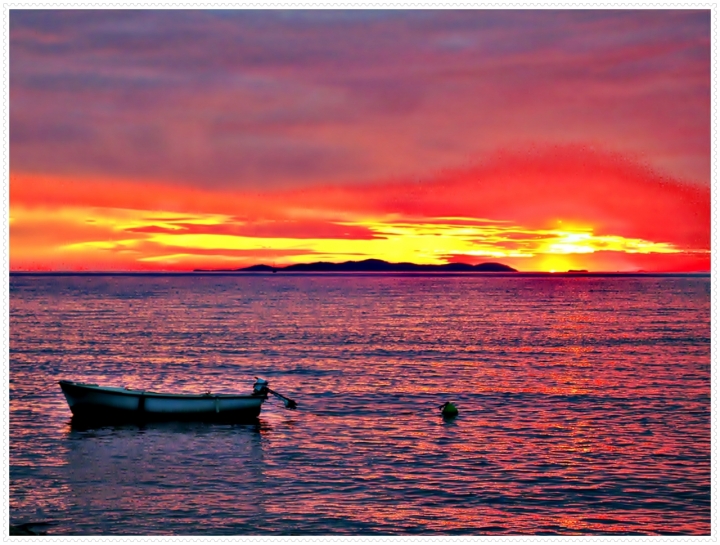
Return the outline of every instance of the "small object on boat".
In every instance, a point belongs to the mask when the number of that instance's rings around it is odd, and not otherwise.
[[[267,399],[269,390],[267,381],[258,378],[251,394],[180,394],[160,393],[116,387],[105,387],[64,380],[58,381],[75,420],[99,422],[132,422],[192,420],[202,420],[232,422],[244,422],[256,420],[260,413],[262,404]]]
[[[451,402],[445,402],[440,408],[441,412],[444,417],[456,417],[458,414],[458,410],[456,406]]]
[[[267,395],[268,389],[269,391],[268,381],[255,376],[256,381],[253,386],[253,395]]]
[[[259,395],[267,395],[268,392],[281,399],[284,403],[286,408],[291,409],[297,408],[297,403],[293,400],[269,388],[268,382],[255,376],[256,382],[254,386],[254,394]]]

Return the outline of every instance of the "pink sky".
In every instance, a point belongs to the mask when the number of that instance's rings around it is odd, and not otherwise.
[[[216,11],[10,10],[11,269],[171,269],[252,264],[274,259],[284,263],[371,257],[422,262],[499,260],[524,270],[570,265],[616,270],[709,270],[710,150],[710,10]],[[461,218],[465,229],[434,232],[427,225],[454,225],[446,218]],[[520,244],[507,237],[513,231],[535,236]],[[476,219],[492,220],[495,230],[474,228]]]

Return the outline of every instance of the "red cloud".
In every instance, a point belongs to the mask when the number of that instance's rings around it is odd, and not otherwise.
[[[608,234],[674,244],[682,248],[709,249],[710,235],[710,188],[668,178],[639,163],[620,155],[594,151],[585,147],[568,146],[524,152],[504,152],[474,168],[447,171],[427,180],[368,185],[363,187],[327,187],[288,194],[287,199],[294,202],[300,201],[330,210],[348,210],[360,214],[381,214],[415,218],[435,218],[439,216],[457,216],[508,220],[527,228],[557,227],[558,219],[567,225],[592,227],[597,235]]]
[[[224,235],[259,238],[327,239],[339,239],[368,240],[382,237],[374,233],[368,228],[360,226],[346,226],[331,222],[287,220],[272,220],[270,221],[255,221],[240,223],[211,224],[173,223],[174,228],[151,225],[125,229],[126,232],[138,233],[201,234]]]
[[[164,184],[121,181],[62,179],[12,174],[10,188],[11,206],[58,208],[73,206],[88,208],[127,208],[142,211],[142,216],[149,217],[153,211],[176,213],[179,220],[129,229],[136,233],[220,234],[266,238],[320,239],[325,238],[363,239],[382,238],[382,223],[422,223],[501,226],[509,230],[508,237],[522,243],[526,232],[585,228],[597,236],[615,236],[669,244],[681,250],[710,250],[710,188],[669,178],[630,158],[577,146],[500,153],[473,168],[444,171],[419,181],[399,180],[361,184],[308,186],[301,190],[251,191],[206,191]],[[187,222],[181,214],[227,216],[226,224],[200,225]],[[174,223],[181,231],[167,229],[168,223]],[[652,258],[629,256],[638,262]],[[10,230],[15,244],[17,234]],[[665,256],[663,263],[673,258]]]

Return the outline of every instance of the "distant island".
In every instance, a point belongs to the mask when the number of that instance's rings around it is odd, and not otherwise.
[[[376,259],[368,259],[361,261],[349,261],[341,263],[319,262],[304,264],[295,264],[284,267],[274,267],[266,265],[258,265],[236,269],[195,269],[195,272],[228,272],[251,273],[298,272],[518,272],[514,268],[498,263],[485,263],[474,265],[462,263],[453,263],[438,265],[416,264],[407,262],[401,263],[391,263]]]

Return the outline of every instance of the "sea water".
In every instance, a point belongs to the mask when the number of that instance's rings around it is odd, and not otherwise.
[[[538,277],[479,275],[269,275],[13,275],[10,280],[10,412],[9,505],[11,522],[50,521],[49,534],[103,535],[532,534],[710,534],[710,487],[710,276]],[[268,399],[256,425],[176,423],[78,428],[71,425],[70,412],[56,381],[63,379],[168,392],[250,392],[255,375],[269,380],[272,388],[298,401],[298,410],[287,410],[279,400]],[[460,410],[457,419],[443,419],[438,406],[452,400]]]

